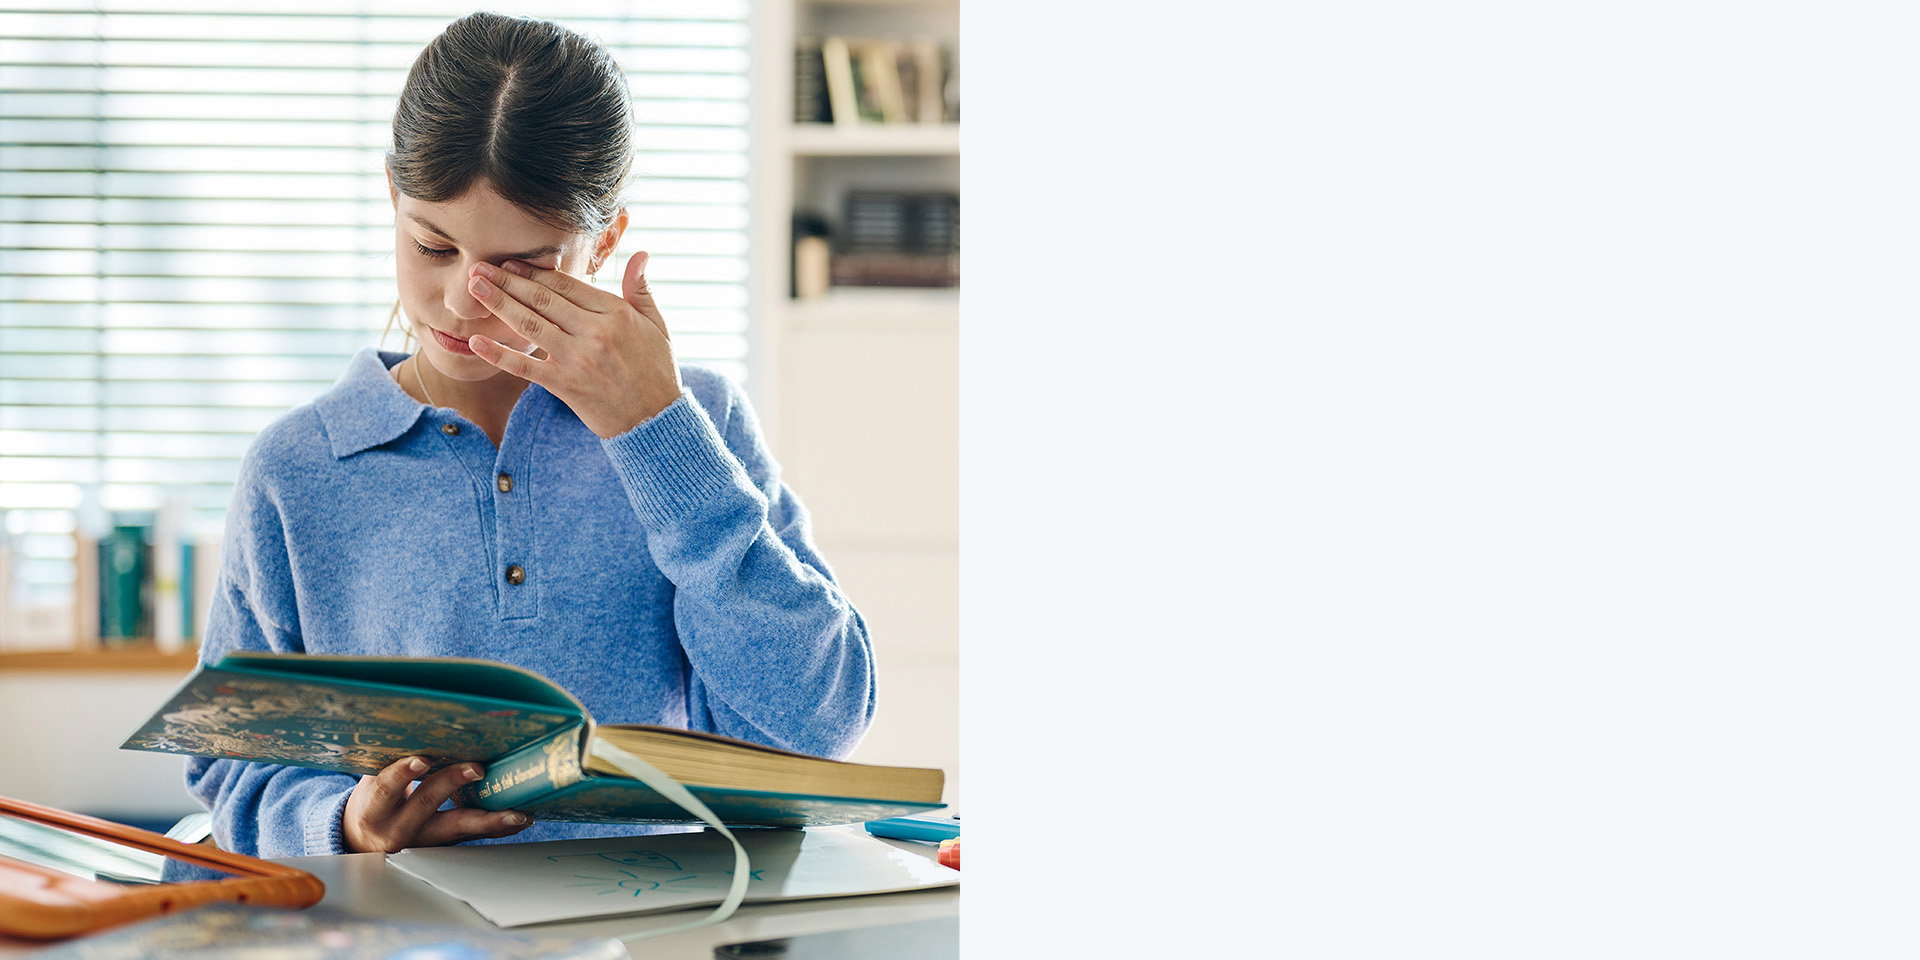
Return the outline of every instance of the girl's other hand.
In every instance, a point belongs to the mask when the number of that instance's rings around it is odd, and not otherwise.
[[[349,797],[343,815],[343,835],[348,851],[393,853],[408,847],[450,845],[468,840],[509,836],[526,828],[532,821],[517,811],[489,811],[471,808],[438,809],[459,788],[481,777],[480,765],[462,762],[443,769],[414,785],[413,780],[425,772],[429,763],[418,757],[405,757],[373,776],[364,776]]]
[[[537,383],[567,404],[590,430],[603,439],[619,436],[662,411],[680,395],[681,387],[666,325],[643,276],[648,254],[642,250],[630,259],[623,280],[623,295],[619,297],[561,271],[532,266],[520,261],[507,261],[503,268],[476,262],[469,277],[469,292],[490,311],[547,354],[542,360],[505,348],[485,336],[475,335],[468,340],[473,353],[509,374]]]

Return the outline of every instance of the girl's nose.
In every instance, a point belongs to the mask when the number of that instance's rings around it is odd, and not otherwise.
[[[465,283],[466,274],[462,271],[459,281],[448,284],[444,300],[444,304],[449,313],[463,320],[472,321],[482,319],[490,315],[484,305],[474,298]]]

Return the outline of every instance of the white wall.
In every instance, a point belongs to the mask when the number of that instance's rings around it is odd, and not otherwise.
[[[847,594],[866,619],[875,645],[879,690],[874,726],[852,759],[862,762],[943,768],[948,776],[943,801],[957,808],[959,802],[958,667],[958,390],[957,329],[952,323],[883,325],[860,323],[793,327],[780,337],[778,377],[779,429],[773,444],[788,481],[812,513],[816,540]]]
[[[0,674],[0,795],[87,813],[153,820],[173,819],[201,808],[186,792],[183,781],[184,757],[117,749],[175,689],[183,678],[165,673],[88,671],[81,672],[20,671]]]

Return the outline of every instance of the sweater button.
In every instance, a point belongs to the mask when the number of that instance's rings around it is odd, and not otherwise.
[[[513,489],[513,481],[509,474],[503,473],[499,473],[496,479],[496,486],[499,491],[504,493],[509,492]]]
[[[441,428],[443,433],[449,436],[457,436],[460,432],[460,428],[457,424],[451,423],[445,423]]]
[[[525,581],[525,572],[521,566],[517,565],[510,565],[506,570],[506,578],[510,585],[519,585]]]

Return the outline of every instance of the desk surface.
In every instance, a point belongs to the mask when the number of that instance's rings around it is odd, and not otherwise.
[[[711,960],[716,946],[729,943],[958,916],[960,889],[956,886],[914,892],[743,905],[726,922],[629,943],[631,954],[651,960]],[[326,886],[326,896],[311,912],[359,919],[384,918],[449,924],[480,929],[499,929],[465,904],[387,865],[383,853],[274,860],[315,874]],[[702,916],[710,907],[656,914],[548,924],[522,929],[594,937],[626,935],[674,926]],[[0,957],[30,957],[41,948],[0,937]],[[934,845],[887,840],[892,846],[932,859],[937,854]]]

